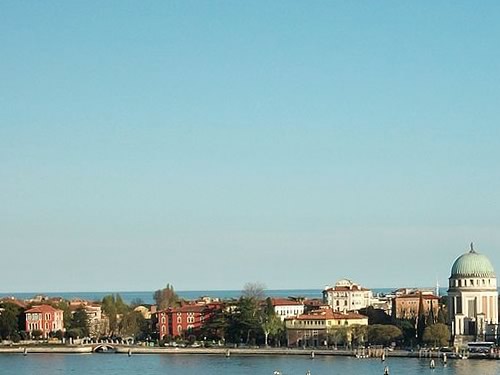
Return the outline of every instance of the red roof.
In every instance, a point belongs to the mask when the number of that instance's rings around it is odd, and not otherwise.
[[[367,318],[366,316],[356,313],[352,312],[346,313],[335,312],[330,309],[322,309],[313,311],[308,314],[302,314],[295,318],[290,318],[287,320],[294,320],[292,319],[303,320],[323,320],[340,319],[344,319],[348,320],[353,319],[360,319]]]
[[[275,306],[302,306],[303,304],[303,303],[296,301],[288,299],[280,298],[273,298],[272,301],[272,305]]]
[[[56,309],[53,307],[49,305],[38,305],[40,306],[35,306],[30,309],[25,311],[25,313],[49,313],[62,312],[62,310]]]
[[[418,299],[420,298],[420,294],[408,294],[404,295],[397,296],[394,298],[401,299]],[[428,295],[422,294],[423,301],[424,300],[430,300],[428,299],[436,300],[440,300],[440,297],[433,295]]]
[[[182,306],[178,307],[168,308],[157,312],[170,312],[174,313],[185,312],[202,312],[206,310],[213,310],[218,308],[222,306],[220,303],[195,304],[194,304],[189,303],[187,304],[183,304]]]

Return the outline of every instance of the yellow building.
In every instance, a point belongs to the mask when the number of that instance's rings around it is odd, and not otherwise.
[[[287,335],[288,346],[322,346],[326,345],[329,331],[338,328],[345,327],[349,328],[355,326],[368,326],[368,317],[362,315],[357,313],[343,313],[335,312],[329,308],[314,311],[294,317],[285,319],[285,324]]]

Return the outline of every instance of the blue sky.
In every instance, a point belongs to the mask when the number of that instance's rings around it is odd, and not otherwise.
[[[423,286],[446,283],[452,261],[468,248],[470,240],[500,269],[500,176],[497,165],[500,158],[500,31],[498,2],[302,1],[55,2],[5,1],[0,6],[0,239],[1,254],[0,291],[155,290],[170,281],[177,289],[239,289],[246,281],[259,281],[271,288],[320,288],[346,276],[371,287]]]

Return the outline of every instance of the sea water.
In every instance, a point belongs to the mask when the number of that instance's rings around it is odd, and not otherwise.
[[[84,375],[130,375],[134,374],[162,375],[167,374],[184,375],[214,375],[227,374],[250,375],[271,375],[278,370],[284,375],[305,375],[309,370],[311,375],[344,375],[383,374],[385,365],[389,367],[391,375],[415,375],[419,374],[434,375],[442,374],[451,375],[493,375],[500,374],[500,361],[490,360],[459,360],[449,361],[446,367],[438,361],[435,369],[429,369],[429,359],[403,358],[388,358],[386,362],[382,362],[378,359],[358,359],[351,357],[326,357],[318,356],[314,359],[304,356],[232,356],[228,358],[219,355],[153,354],[128,356],[120,354],[29,354],[25,357],[21,354],[0,354],[0,374],[5,375]]]

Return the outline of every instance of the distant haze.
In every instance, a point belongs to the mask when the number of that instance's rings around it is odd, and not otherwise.
[[[446,285],[452,263],[474,240],[477,251],[486,254],[500,271],[500,105],[499,2],[399,2],[189,1],[25,2],[13,1],[0,4],[0,291],[155,290],[170,282],[179,290],[239,290],[248,281],[262,282],[270,289],[320,289],[344,276],[369,287]]]

